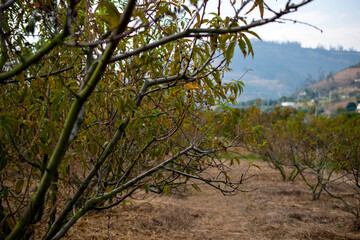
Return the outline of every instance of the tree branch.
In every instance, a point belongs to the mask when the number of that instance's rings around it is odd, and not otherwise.
[[[7,2],[1,5],[0,6],[0,11],[4,10],[8,8],[17,1],[15,0],[8,0]]]
[[[13,239],[17,239],[22,235],[24,231],[31,223],[35,217],[39,208],[43,203],[45,195],[53,180],[58,167],[63,159],[68,147],[68,142],[74,125],[77,120],[80,111],[87,99],[93,91],[100,80],[113,53],[117,45],[119,40],[114,40],[113,42],[109,43],[102,57],[96,67],[88,82],[73,103],[69,111],[69,113],[60,136],[45,172],[40,182],[37,190],[33,196],[25,212],[22,216],[13,230],[7,238],[8,240]],[[135,6],[136,0],[130,0],[127,4],[125,9],[121,17],[118,27],[114,30],[113,35],[118,34],[124,31],[129,23]],[[24,68],[21,65],[20,70],[21,72]],[[50,47],[43,49],[42,53]],[[62,34],[66,33],[65,29]],[[26,63],[30,64],[30,60]]]
[[[65,28],[62,32],[57,35],[48,43],[36,53],[26,59],[21,63],[16,66],[11,70],[6,72],[0,73],[0,84],[3,84],[4,81],[10,78],[15,76],[20,73],[26,69],[30,66],[36,63],[44,56],[60,43],[68,34],[67,27],[65,27]]]
[[[70,70],[74,68],[73,66],[70,67],[62,69],[46,74],[39,75],[35,77],[30,77],[23,79],[26,81],[30,81],[36,79],[38,77],[43,78],[47,78],[47,77],[56,75]],[[18,82],[18,80],[12,79],[14,80],[10,80],[2,82],[0,85],[5,85],[5,84]]]
[[[196,28],[188,29],[176,34],[165,37],[159,40],[136,49],[117,56],[111,58],[110,62],[113,62],[125,59],[143,52],[153,49],[157,47],[176,40],[181,38],[192,37],[198,38],[200,37],[204,37],[222,34],[243,32],[251,29],[257,27],[273,22],[285,15],[295,11],[300,7],[309,3],[314,0],[307,0],[297,4],[287,5],[285,9],[281,11],[277,14],[270,18],[263,19],[255,21],[245,26],[225,28]]]
[[[89,210],[94,208],[98,203],[103,202],[113,197],[117,194],[128,188],[133,186],[141,180],[149,176],[173,161],[183,155],[187,152],[193,149],[193,146],[190,146],[178,153],[172,157],[156,166],[149,170],[135,177],[118,188],[116,188],[105,195],[101,196],[94,197],[88,200],[82,208],[70,219],[52,239],[60,239],[77,221],[81,217]]]

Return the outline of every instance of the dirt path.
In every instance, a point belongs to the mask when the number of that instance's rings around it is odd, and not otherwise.
[[[132,205],[120,206],[105,212],[88,214],[82,221],[77,224],[67,238],[72,239],[210,239],[219,240],[243,239],[360,239],[360,232],[354,230],[352,216],[344,211],[341,203],[323,194],[319,201],[312,201],[310,190],[299,178],[292,182],[283,182],[279,174],[262,162],[258,162],[262,170],[253,167],[250,174],[256,175],[245,182],[244,187],[257,190],[228,197],[223,196],[217,191],[208,187],[203,187],[201,192],[188,191],[186,196],[160,196],[155,197],[149,196],[143,200],[134,200]]]

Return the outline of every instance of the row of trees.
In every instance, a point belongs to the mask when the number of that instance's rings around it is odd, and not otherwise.
[[[313,0],[287,1],[279,12],[262,0],[228,1],[226,6],[219,0],[213,9],[214,1],[152,0],[75,0],[61,1],[39,0],[2,0],[0,4],[0,110],[0,238],[13,239],[29,238],[60,239],[87,211],[111,208],[124,201],[136,191],[166,192],[174,186],[196,179],[212,186],[227,194],[237,190],[241,181],[231,182],[221,159],[217,159],[218,153],[234,145],[234,140],[217,138],[219,122],[209,122],[203,109],[228,101],[235,101],[242,90],[242,82],[223,83],[221,76],[228,69],[235,47],[239,47],[245,57],[254,54],[249,37],[258,37],[253,28],[281,20],[283,16],[297,10]],[[216,168],[219,173],[216,178],[205,178],[199,174],[208,168]],[[257,13],[258,20],[248,21],[245,16],[251,12]],[[225,6],[229,9],[227,16],[222,13]]]
[[[229,112],[228,117],[231,126],[238,126],[243,132],[246,128],[250,134],[239,145],[256,154],[262,159],[266,161],[273,167],[278,170],[284,180],[293,180],[299,176],[312,192],[313,200],[318,200],[323,192],[343,202],[346,210],[354,215],[357,221],[360,217],[360,115],[356,113],[346,113],[330,118],[322,116],[286,108],[282,109],[278,107],[269,113],[261,112],[257,107],[251,107],[246,110],[233,110]],[[231,131],[229,127],[224,134],[231,135]]]

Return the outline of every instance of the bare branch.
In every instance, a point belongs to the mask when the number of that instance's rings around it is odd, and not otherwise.
[[[284,15],[288,14],[295,11],[300,7],[314,0],[306,0],[301,3],[297,4],[293,4],[287,7],[276,15],[270,18],[263,19],[255,21],[245,26],[236,27],[228,28],[196,28],[188,29],[176,34],[165,37],[159,40],[149,44],[143,46],[139,48],[111,58],[110,62],[119,61],[149,50],[153,49],[157,47],[176,40],[182,38],[191,37],[198,38],[216,35],[222,34],[243,32],[251,29],[257,27],[262,26],[271,22],[274,22],[279,19]]]
[[[16,2],[16,0],[8,0],[8,1],[1,5],[0,6],[0,11],[4,10],[8,8]]]

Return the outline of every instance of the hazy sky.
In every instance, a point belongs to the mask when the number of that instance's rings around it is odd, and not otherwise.
[[[323,33],[313,28],[305,25],[289,23],[283,24],[273,24],[257,28],[255,31],[261,36],[263,40],[288,41],[296,41],[301,43],[305,47],[315,47],[322,46],[328,48],[342,46],[346,49],[352,49],[360,51],[360,0],[315,0],[315,1],[301,8],[297,12],[287,16],[287,17],[311,24],[323,30]],[[280,6],[284,6],[285,0],[269,0],[268,3]]]

